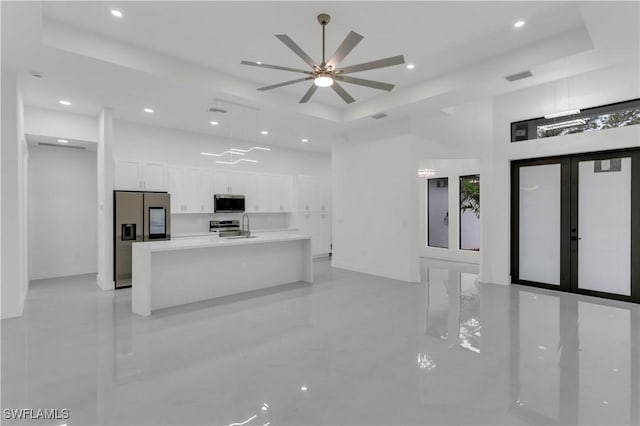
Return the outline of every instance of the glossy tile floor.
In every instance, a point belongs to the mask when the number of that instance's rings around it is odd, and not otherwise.
[[[514,286],[476,285],[474,268],[425,260],[422,284],[411,284],[330,268],[328,261],[316,262],[316,281],[314,285],[296,284],[160,311],[148,319],[130,314],[130,290],[102,293],[88,276],[32,282],[23,318],[2,321],[2,408],[68,408],[69,420],[35,421],[31,424],[206,425],[260,425],[577,424],[640,424],[640,306]]]

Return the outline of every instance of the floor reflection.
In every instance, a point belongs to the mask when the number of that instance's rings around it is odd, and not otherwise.
[[[313,285],[293,285],[166,310],[145,318],[130,314],[130,290],[102,293],[88,277],[52,280],[32,286],[23,318],[2,322],[2,408],[69,408],[71,415],[67,426],[96,424],[233,425],[495,425],[640,424],[640,306],[519,286],[501,286],[478,283],[477,266],[424,260],[421,283],[408,283],[332,268],[327,261],[313,264],[317,280]],[[39,421],[6,421],[2,424],[43,424]]]
[[[509,352],[504,359],[509,363],[510,412],[527,424],[602,424],[640,425],[640,308],[635,305],[514,285],[507,287],[478,284],[476,272],[468,265],[424,259],[422,275],[425,281],[426,319],[426,334],[453,351],[458,347],[479,355],[477,362],[470,358],[466,360],[479,369],[493,364],[501,349],[500,345]],[[489,347],[490,354],[481,354],[480,347]],[[488,379],[469,375],[468,381]],[[491,341],[483,341],[486,327]],[[496,334],[501,332],[507,334],[505,342]],[[501,294],[507,289],[508,299]],[[456,357],[455,352],[451,352],[447,357]],[[457,336],[457,341],[451,341],[451,336]],[[439,364],[440,371],[448,367]]]

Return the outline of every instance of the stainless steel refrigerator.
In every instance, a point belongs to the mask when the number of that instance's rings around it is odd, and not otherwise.
[[[115,287],[118,288],[131,286],[132,278],[132,243],[153,240],[169,240],[171,227],[170,220],[170,194],[166,193],[150,192],[114,191],[114,273]]]

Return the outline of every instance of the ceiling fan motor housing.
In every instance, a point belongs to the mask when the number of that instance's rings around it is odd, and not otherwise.
[[[321,13],[323,14],[319,14],[317,18],[319,23],[324,26],[328,24],[330,21],[330,15],[325,13]]]

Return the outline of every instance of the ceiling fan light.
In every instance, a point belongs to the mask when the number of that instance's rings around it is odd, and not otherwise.
[[[320,75],[314,79],[314,84],[319,87],[329,87],[333,84],[334,80],[330,77],[325,75]]]

